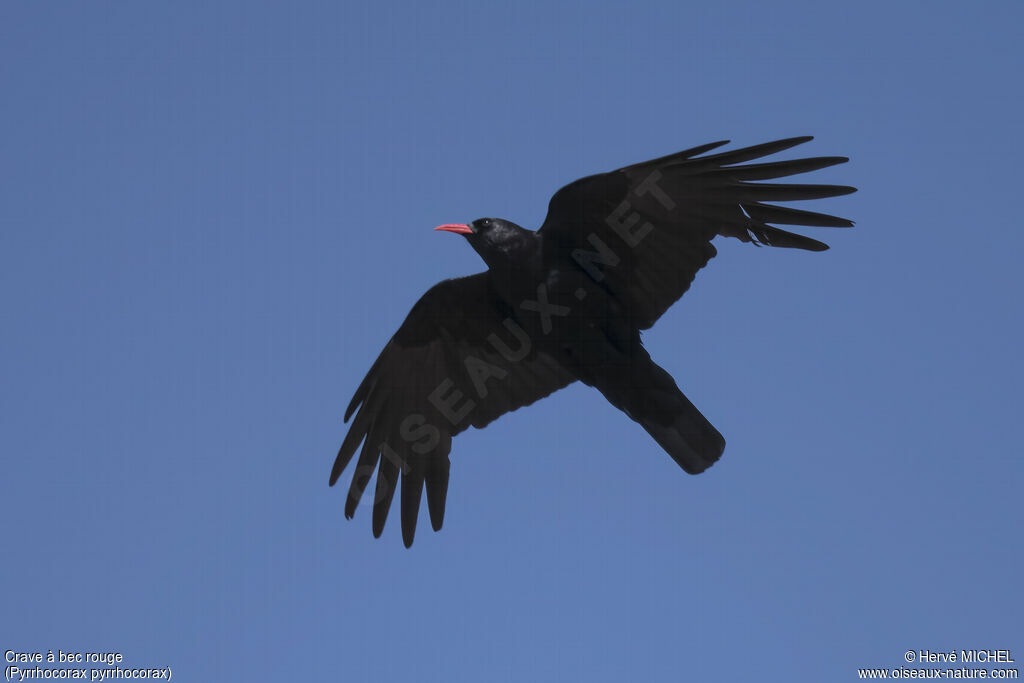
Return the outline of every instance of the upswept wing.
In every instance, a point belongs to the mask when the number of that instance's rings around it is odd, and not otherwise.
[[[776,141],[706,156],[700,156],[729,142],[719,141],[599,175],[585,177],[564,187],[553,196],[540,234],[555,252],[574,259],[619,299],[638,328],[647,330],[688,289],[697,272],[717,253],[711,241],[717,234],[763,245],[821,251],[829,248],[823,242],[777,228],[770,224],[830,227],[852,227],[852,221],[824,214],[775,205],[771,203],[841,196],[856,191],[850,186],[760,183],[755,181],[779,178],[812,171],[848,161],[846,157],[820,157],[749,164],[744,163],[811,141],[811,135]]]
[[[345,420],[356,414],[332,469],[329,483],[333,486],[362,443],[345,507],[346,517],[352,518],[372,474],[377,470],[376,490],[373,505],[373,534],[380,537],[401,474],[401,514],[404,545],[412,545],[424,485],[432,526],[436,531],[442,527],[448,483],[452,437],[470,426],[480,428],[504,414],[536,401],[571,383],[575,378],[554,359],[534,348],[513,315],[491,288],[487,272],[470,276],[444,281],[434,286],[418,301],[362,381],[345,413]]]

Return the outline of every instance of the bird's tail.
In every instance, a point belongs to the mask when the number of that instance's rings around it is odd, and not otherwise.
[[[721,457],[725,446],[725,439],[680,390],[669,373],[654,363],[644,351],[640,357],[635,357],[629,364],[609,373],[607,367],[593,383],[609,401],[642,426],[669,455],[688,473],[695,474],[703,472]]]

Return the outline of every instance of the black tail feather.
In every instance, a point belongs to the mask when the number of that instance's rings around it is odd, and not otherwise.
[[[701,473],[717,461],[724,452],[725,439],[679,389],[670,374],[653,362],[642,346],[632,359],[624,363],[604,365],[600,373],[588,379],[614,405],[643,427],[683,470],[691,474]]]

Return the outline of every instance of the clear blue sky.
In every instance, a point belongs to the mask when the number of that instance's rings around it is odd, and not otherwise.
[[[169,666],[181,681],[855,680],[858,667],[899,667],[906,649],[1010,648],[1024,661],[1022,491],[1021,131],[1024,5],[1017,3],[550,3],[481,7],[479,3],[52,3],[4,3],[0,10],[0,295],[2,302],[0,430],[3,464],[0,649],[120,651],[133,666]],[[856,185],[861,192],[814,206],[856,220],[855,230],[807,230],[833,247],[826,253],[789,252],[718,240],[719,255],[645,339],[652,354],[728,439],[724,460],[700,477],[686,476],[638,426],[580,385],[456,439],[445,529],[434,535],[422,517],[415,546],[404,550],[394,512],[382,540],[371,537],[369,507],[344,520],[344,488],[327,488],[328,473],[345,428],[340,417],[358,382],[416,299],[439,279],[480,271],[484,265],[463,241],[430,228],[493,214],[536,228],[555,189],[576,178],[724,137],[743,144],[812,133],[809,155],[850,155],[851,163],[816,174],[815,181]]]

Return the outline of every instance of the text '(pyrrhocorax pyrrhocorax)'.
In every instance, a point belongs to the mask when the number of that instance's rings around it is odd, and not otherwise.
[[[372,516],[373,535],[381,535],[394,494],[401,477],[401,525],[405,546],[412,545],[423,488],[433,529],[442,527],[448,486],[452,437],[471,426],[481,428],[500,416],[534,402],[578,380],[600,391],[608,401],[642,426],[685,472],[696,475],[714,464],[724,452],[725,439],[680,390],[671,376],[651,359],[639,336],[687,291],[696,274],[717,253],[711,239],[724,236],[768,246],[824,251],[828,245],[771,224],[851,228],[851,220],[770,203],[825,198],[856,191],[843,185],[752,183],[808,172],[848,161],[843,157],[821,157],[745,164],[809,141],[808,135],[705,156],[728,141],[717,142],[575,181],[553,194],[543,225],[535,232],[498,218],[480,218],[468,224],[445,224],[435,229],[462,235],[488,266],[485,272],[440,282],[422,296],[372,366],[347,407],[345,421],[356,415],[339,451],[329,479],[333,486],[362,443],[344,511],[351,519],[375,470],[377,474]]]

